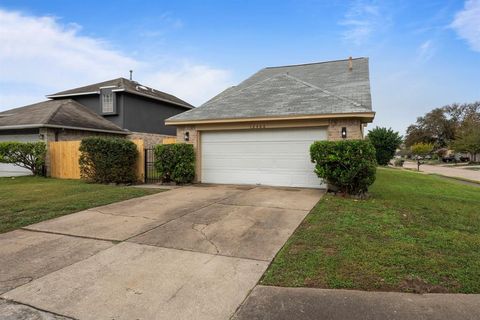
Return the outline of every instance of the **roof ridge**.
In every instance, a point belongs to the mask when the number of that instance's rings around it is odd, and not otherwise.
[[[273,78],[285,75],[286,74],[281,73],[279,74],[275,74],[270,77],[264,79],[260,81],[254,83],[248,86],[244,87],[239,90],[232,92],[229,93],[221,97],[220,99],[219,99],[215,101],[220,101],[226,98],[241,92],[245,90],[272,79]],[[211,101],[215,99],[215,97],[204,103],[204,105]],[[237,87],[239,86],[233,86],[224,90],[223,92],[231,88]]]
[[[296,77],[292,76],[287,73],[283,74],[293,80],[294,80],[312,88],[319,90],[333,97],[343,100],[352,104],[357,107],[363,107],[367,109],[365,106],[358,102],[348,98],[335,94],[327,90],[314,85],[308,82],[302,80]]]
[[[347,59],[342,59],[332,60],[326,61],[314,62],[299,64],[286,65],[278,66],[265,67],[264,69],[269,69],[280,68],[291,67],[304,66],[329,63],[335,62],[339,62],[346,61],[350,60],[350,58],[345,58]],[[352,60],[368,59],[368,57],[358,57],[356,58],[352,58]]]
[[[60,110],[68,101],[74,101],[71,99],[62,99],[60,105],[52,111],[48,117],[46,118],[45,123],[48,124]]]

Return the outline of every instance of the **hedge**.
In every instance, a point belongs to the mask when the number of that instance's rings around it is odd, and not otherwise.
[[[15,142],[0,142],[0,162],[13,164],[30,170],[33,174],[40,175],[45,164],[46,150],[46,144],[43,142]]]
[[[120,138],[96,137],[89,137],[82,139],[79,149],[81,153],[79,161],[81,177],[91,182],[104,183],[132,183],[137,181],[135,166],[138,155],[137,146],[131,141]]]
[[[168,182],[172,181],[178,184],[183,184],[192,182],[195,176],[195,155],[193,145],[189,144],[182,143],[176,144],[157,145],[155,149],[155,168],[160,174],[163,182]]]
[[[311,161],[315,164],[315,173],[321,178],[326,180],[328,184],[332,186],[340,192],[353,195],[360,195],[366,193],[370,185],[375,181],[376,167],[376,156],[374,147],[368,140],[346,140],[344,141],[318,141],[313,143],[310,148]]]

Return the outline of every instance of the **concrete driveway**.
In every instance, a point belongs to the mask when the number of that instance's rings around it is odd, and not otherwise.
[[[39,319],[59,319],[66,318],[86,319],[228,319],[252,290],[274,256],[323,194],[322,190],[212,185],[198,185],[185,187],[88,210],[29,226],[23,229],[0,235],[0,259],[2,263],[0,274],[0,291],[4,300],[0,301],[0,318],[23,319],[32,314]]]

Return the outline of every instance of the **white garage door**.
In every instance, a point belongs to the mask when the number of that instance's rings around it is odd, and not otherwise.
[[[22,176],[31,174],[31,171],[11,164],[0,163],[0,177]],[[7,141],[31,142],[39,141],[39,134],[33,134],[11,135],[2,135],[0,131],[0,142]]]
[[[314,172],[314,165],[310,162],[309,147],[315,141],[327,139],[326,128],[317,128],[245,130],[234,131],[202,132],[201,137],[202,168],[201,179],[203,183],[248,184],[257,184],[275,186],[283,186],[321,188],[325,187]]]

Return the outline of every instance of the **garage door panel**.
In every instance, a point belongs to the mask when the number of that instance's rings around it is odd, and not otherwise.
[[[314,140],[326,140],[326,128],[303,128],[301,129],[281,129],[241,131],[207,132],[201,134],[202,152],[202,182],[211,183],[258,184],[280,186],[309,187],[324,187],[313,171],[313,165],[310,161],[309,149]]]

